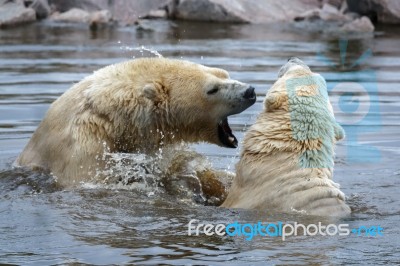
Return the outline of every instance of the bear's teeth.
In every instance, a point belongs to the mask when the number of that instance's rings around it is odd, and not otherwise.
[[[234,137],[229,137],[228,139],[232,144],[234,141]]]

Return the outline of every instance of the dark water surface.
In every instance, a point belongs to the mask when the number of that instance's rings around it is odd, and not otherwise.
[[[309,265],[362,264],[382,265],[400,263],[400,234],[398,226],[400,219],[400,150],[400,28],[378,28],[376,36],[351,36],[347,43],[343,37],[249,25],[213,25],[190,23],[157,23],[153,30],[137,31],[133,28],[105,29],[94,32],[79,26],[41,24],[0,31],[0,263],[35,265],[79,263],[90,264],[221,264],[225,263],[249,265],[282,264]],[[266,92],[276,78],[279,68],[291,56],[297,56],[307,63],[314,72],[320,72],[327,80],[337,119],[345,126],[349,138],[338,145],[334,180],[340,184],[353,210],[352,217],[336,223],[348,223],[351,227],[379,225],[384,228],[384,236],[296,236],[283,241],[276,237],[257,237],[247,242],[243,237],[199,236],[187,236],[187,223],[193,218],[210,223],[295,221],[308,223],[310,218],[252,211],[232,210],[198,204],[180,199],[158,187],[147,187],[143,190],[118,187],[84,186],[80,189],[62,190],[55,187],[51,177],[15,169],[11,165],[29,139],[51,103],[74,83],[101,67],[134,57],[153,56],[150,52],[140,49],[142,45],[170,58],[181,58],[228,70],[233,78],[252,84],[256,89],[258,97],[257,103],[245,112],[229,119],[237,137],[241,139],[245,128],[252,123],[262,107],[262,102]],[[216,168],[233,171],[239,151],[199,143],[193,147],[206,156]],[[353,86],[340,85],[344,82],[352,82]]]

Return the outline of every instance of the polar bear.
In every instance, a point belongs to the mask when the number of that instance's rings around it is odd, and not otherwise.
[[[230,79],[228,74],[225,70],[205,66],[187,61],[162,58],[141,58],[107,66],[88,76],[68,90],[53,103],[27,145],[16,161],[15,165],[50,171],[62,186],[89,180],[96,170],[104,168],[107,164],[104,153],[153,153],[164,145],[185,142],[209,142],[225,147],[233,148],[237,146],[237,140],[229,126],[227,117],[241,112],[256,102],[256,95],[253,87],[238,81]]]
[[[347,216],[350,212],[350,208],[345,202],[345,196],[337,184],[332,181],[334,149],[334,143],[344,137],[344,131],[334,118],[332,107],[328,99],[326,81],[319,75],[314,73],[300,60],[292,57],[280,70],[278,79],[267,94],[264,103],[264,109],[254,124],[245,135],[241,157],[236,168],[236,175],[227,197],[222,206],[226,207],[271,210],[286,212],[298,211],[305,214],[323,216]]]

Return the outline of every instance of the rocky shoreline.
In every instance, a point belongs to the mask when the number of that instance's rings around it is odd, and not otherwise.
[[[187,20],[226,23],[252,23],[257,24],[280,23],[292,23],[297,26],[308,29],[316,25],[324,30],[328,29],[341,32],[357,32],[366,33],[374,31],[374,24],[382,23],[395,24],[400,24],[400,1],[396,0],[283,0],[279,1],[271,0],[137,0],[133,1],[125,0],[0,0],[0,28],[7,28],[40,20],[49,20],[57,22],[78,23],[84,23],[89,25],[91,29],[95,29],[99,26],[115,25],[126,26],[137,24],[142,19],[158,19]]]

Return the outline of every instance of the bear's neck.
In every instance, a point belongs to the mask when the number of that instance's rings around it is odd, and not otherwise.
[[[272,159],[282,155],[287,157],[282,163],[287,165],[291,161],[297,168],[328,169],[332,169],[334,164],[334,154],[333,139],[324,140],[323,138],[313,138],[302,140],[294,139],[290,119],[290,115],[283,113],[279,115],[280,119],[277,119],[277,114],[265,113],[261,114],[255,124],[250,128],[245,137],[242,156],[248,154],[256,156],[260,158]],[[281,167],[279,164],[277,167]]]
[[[158,112],[148,117],[147,121],[144,123],[138,120],[134,120],[131,125],[123,125],[119,135],[113,136],[113,143],[115,143],[115,148],[114,152],[123,152],[127,153],[140,152],[144,152],[149,153],[156,152],[161,148],[172,145],[180,144],[183,142],[189,142],[193,143],[205,139],[205,133],[200,130],[193,130],[202,123],[198,121],[193,124],[189,121],[181,122],[178,116],[175,116],[166,112]]]

